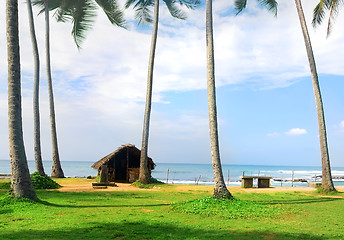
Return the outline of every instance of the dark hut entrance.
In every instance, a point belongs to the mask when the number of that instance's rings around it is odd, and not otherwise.
[[[98,176],[102,167],[100,166],[106,165],[108,169],[108,180],[111,182],[133,182],[137,180],[139,175],[140,161],[140,157],[141,151],[133,145],[129,144],[122,146],[112,153],[111,153],[92,165],[92,168],[98,169]],[[155,165],[151,158],[148,158],[148,168],[150,172],[154,169]]]

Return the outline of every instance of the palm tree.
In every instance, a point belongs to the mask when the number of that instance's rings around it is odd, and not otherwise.
[[[320,0],[320,2],[318,3],[313,11],[313,18],[312,23],[315,28],[318,24],[321,24],[325,16],[325,12],[326,10],[330,11],[327,27],[327,36],[329,36],[331,32],[332,27],[334,20],[338,13],[340,5],[344,3],[343,1],[339,0]]]
[[[319,83],[318,78],[317,70],[310,39],[302,7],[300,0],[295,0],[295,2],[300,21],[301,26],[305,44],[309,62],[315,99],[317,112],[319,132],[320,145],[322,166],[322,188],[327,191],[336,191],[332,180],[330,162],[328,149],[326,128],[324,112],[323,105]]]
[[[20,56],[19,47],[18,20],[18,0],[6,0],[6,15],[8,59],[8,107],[9,129],[9,142],[11,165],[11,170],[12,174],[11,179],[11,191],[15,197],[21,197],[35,200],[37,197],[32,185],[28,168],[23,139],[22,124],[21,101]]]
[[[214,197],[219,198],[226,198],[230,199],[233,198],[231,194],[228,190],[226,186],[224,181],[220,157],[218,134],[217,114],[216,101],[215,74],[214,46],[213,37],[213,27],[212,4],[212,0],[206,0],[206,41],[207,63],[207,82],[208,100],[209,122],[210,135],[211,153],[212,164],[213,168],[214,180]]]
[[[64,178],[64,174],[61,165],[60,161],[58,148],[57,135],[55,115],[55,111],[53,91],[52,82],[51,66],[50,59],[50,30],[49,15],[48,0],[45,0],[45,41],[46,47],[45,45],[46,55],[46,69],[48,85],[49,104],[50,116],[51,129],[52,145],[52,155],[53,153],[52,159],[53,161],[51,177]]]
[[[43,165],[41,152],[40,131],[40,125],[39,102],[39,80],[40,62],[39,55],[35,30],[31,0],[27,0],[28,15],[29,17],[30,32],[33,50],[34,64],[34,83],[33,100],[34,122],[34,151],[35,155],[36,171],[41,175],[45,175]]]
[[[335,189],[332,180],[330,164],[327,142],[327,138],[325,120],[322,100],[318,78],[315,61],[312,48],[311,43],[302,7],[300,0],[295,0],[295,2],[300,22],[303,34],[310,67],[313,86],[316,104],[318,120],[319,132],[320,144],[322,164],[322,187],[327,191],[335,191]],[[240,7],[240,4],[237,4],[237,10],[240,12],[243,8]],[[246,0],[236,0],[236,2],[241,2]]]
[[[34,0],[34,5],[37,5],[41,7],[41,12],[45,11],[46,35],[46,59],[47,63],[46,66],[48,85],[51,128],[53,156],[52,177],[63,178],[64,174],[61,166],[58,149],[56,125],[52,81],[50,61],[50,40],[49,33],[50,35],[49,10],[56,10],[57,20],[62,22],[71,21],[73,22],[73,27],[72,34],[77,47],[80,48],[81,43],[85,38],[85,32],[90,29],[93,22],[93,18],[97,15],[95,12],[96,8],[92,1],[88,0]],[[103,10],[112,24],[124,27],[123,13],[118,6],[116,0],[95,0],[96,2]]]
[[[125,7],[128,8],[133,4],[136,11],[136,17],[140,23],[153,23],[152,37],[148,68],[146,99],[143,128],[142,141],[140,161],[140,165],[139,182],[146,184],[150,182],[150,177],[148,167],[148,162],[147,158],[149,133],[150,119],[152,97],[153,75],[156,45],[157,41],[157,37],[159,18],[159,0],[127,0]],[[175,0],[163,0],[172,16],[179,19],[186,19],[186,16],[184,12],[178,8]],[[195,8],[200,4],[200,0],[178,0],[179,4],[191,9]],[[154,15],[152,20],[150,8],[154,5]]]

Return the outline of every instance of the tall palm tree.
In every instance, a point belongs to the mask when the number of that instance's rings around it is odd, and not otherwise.
[[[34,149],[35,157],[36,171],[41,175],[45,175],[43,165],[41,152],[40,129],[40,125],[39,102],[39,80],[40,62],[38,49],[34,23],[32,7],[31,0],[27,0],[27,5],[29,20],[30,32],[33,50],[34,64],[34,83],[33,100],[34,122]]]
[[[64,178],[64,174],[61,166],[58,149],[56,125],[52,81],[50,61],[50,40],[49,33],[50,35],[49,10],[56,10],[57,20],[62,22],[71,21],[73,25],[72,35],[78,48],[80,48],[82,42],[85,38],[85,32],[90,29],[96,15],[96,8],[94,4],[91,0],[34,0],[34,5],[37,5],[41,7],[41,13],[45,11],[46,37],[46,60],[47,62],[46,67],[48,83],[51,128],[52,142],[53,156],[52,177]],[[116,0],[94,0],[103,10],[112,24],[124,27],[123,13],[119,8]]]
[[[329,15],[327,27],[327,36],[329,36],[331,32],[333,23],[335,18],[337,15],[339,11],[339,7],[344,4],[344,1],[340,0],[320,0],[320,2],[318,3],[313,11],[313,18],[312,23],[314,27],[315,27],[320,24],[321,24],[325,16],[325,12],[329,10]]]
[[[322,188],[327,191],[335,191],[334,185],[332,180],[330,162],[328,149],[326,128],[324,112],[323,105],[319,83],[318,78],[317,70],[310,39],[302,7],[300,0],[295,0],[295,2],[300,21],[301,26],[305,44],[311,73],[313,89],[314,91],[317,113],[318,120],[319,134],[321,154],[322,168]]]
[[[228,190],[226,186],[224,181],[220,157],[218,134],[217,114],[216,101],[215,74],[215,69],[213,32],[212,0],[206,0],[206,41],[207,63],[207,82],[208,100],[209,122],[210,137],[211,149],[211,156],[213,169],[214,179],[214,197],[219,198],[233,198],[231,194]]]
[[[153,23],[152,37],[151,42],[151,46],[149,58],[147,83],[146,100],[144,118],[142,140],[140,163],[139,182],[146,184],[150,182],[150,177],[148,167],[148,160],[147,156],[148,150],[148,144],[150,121],[150,117],[152,101],[153,72],[154,66],[155,54],[157,39],[158,28],[159,18],[159,4],[160,0],[127,0],[125,7],[128,8],[133,5],[136,12],[136,17],[140,23]],[[183,11],[179,9],[175,0],[163,0],[172,16],[179,19],[186,19],[186,15]],[[200,4],[200,0],[179,0],[178,2],[180,6],[183,5],[188,8],[192,9],[196,7]],[[153,19],[152,18],[150,9],[154,4],[154,8]]]
[[[220,157],[218,134],[217,112],[216,101],[215,73],[215,69],[213,31],[212,3],[212,0],[206,0],[206,35],[207,57],[207,81],[208,101],[209,121],[211,152],[212,161],[214,177],[214,197],[219,198],[232,198],[232,196],[226,187],[223,175]],[[277,2],[273,0],[266,0],[262,1],[258,1],[268,7],[270,11],[274,11],[277,15]],[[235,6],[238,11],[238,15],[246,6],[247,0],[235,0]]]
[[[295,2],[303,34],[310,67],[311,74],[316,104],[318,120],[319,132],[320,144],[322,164],[322,186],[325,190],[330,191],[335,191],[332,179],[331,172],[329,156],[327,142],[327,138],[325,120],[322,100],[318,78],[315,61],[312,48],[311,43],[305,19],[302,7],[300,0],[295,0]],[[236,6],[239,12],[243,9],[238,3]],[[236,0],[236,2],[242,2],[246,0]]]
[[[11,179],[11,191],[15,197],[20,197],[32,199],[38,199],[32,185],[28,168],[23,139],[22,124],[21,99],[20,59],[19,44],[18,21],[18,0],[6,0],[6,16],[7,38],[8,60],[8,108],[9,130],[9,142],[11,166],[11,170],[12,174]]]
[[[53,92],[52,79],[51,69],[50,56],[50,32],[49,13],[48,0],[45,0],[45,41],[46,47],[45,45],[46,55],[46,70],[48,85],[49,104],[50,116],[51,129],[52,145],[52,155],[53,153],[52,160],[53,160],[51,177],[64,178],[64,174],[61,165],[58,148],[57,135],[56,125],[55,112],[55,108]]]

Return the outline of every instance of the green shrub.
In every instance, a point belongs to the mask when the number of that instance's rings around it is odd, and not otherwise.
[[[150,183],[153,184],[164,184],[164,183],[160,181],[155,178],[151,177]]]
[[[151,188],[155,186],[156,185],[164,184],[163,182],[156,180],[158,179],[152,178],[151,179],[149,184],[143,184],[137,180],[136,181],[132,183],[132,185],[137,187],[140,188]]]
[[[320,194],[329,195],[338,195],[338,193],[335,189],[335,191],[329,191],[325,190],[320,184],[320,186],[316,186],[316,190],[317,188],[316,192]]]
[[[48,176],[43,176],[38,173],[39,172],[36,172],[30,175],[31,177],[32,183],[35,189],[57,189],[61,187],[60,185]]]
[[[148,184],[143,184],[138,180],[136,180],[136,181],[132,183],[132,185],[137,187],[140,188],[148,188],[152,187]]]
[[[95,179],[96,182],[100,182],[100,176],[98,175]]]

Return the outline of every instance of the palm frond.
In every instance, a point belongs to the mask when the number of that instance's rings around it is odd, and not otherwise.
[[[327,26],[327,38],[330,34],[332,29],[333,23],[339,12],[339,7],[344,4],[344,0],[320,0],[320,2],[318,3],[313,11],[313,16],[312,23],[313,27],[316,27],[321,24],[324,19],[326,13],[325,10],[329,11],[329,16]]]
[[[267,7],[269,11],[274,13],[275,16],[277,16],[277,10],[278,4],[276,0],[258,0],[258,1],[262,6]]]
[[[127,0],[125,4],[125,8],[127,9],[128,8],[136,2],[136,0]]]
[[[81,43],[86,39],[86,32],[89,31],[94,23],[96,15],[96,11],[97,9],[95,3],[92,2],[92,0],[62,0],[59,7],[55,13],[55,18],[56,16],[57,21],[66,22],[71,22],[73,26],[71,34],[78,49],[82,48],[81,47]]]
[[[344,3],[344,1],[342,0],[326,0],[331,2],[330,10],[330,14],[328,22],[327,34],[327,38],[329,36],[332,30],[333,23],[339,12],[339,6]]]
[[[120,8],[116,0],[95,0],[97,4],[101,7],[111,23],[111,24],[116,25],[123,28],[126,28],[125,25],[124,15],[122,10]]]
[[[313,16],[312,23],[313,27],[317,27],[316,26],[321,24],[324,18],[325,14],[325,8],[327,8],[324,3],[324,0],[321,0],[316,6],[314,10],[313,11]]]
[[[176,6],[176,1],[174,0],[163,0],[165,3],[172,17],[173,17],[184,20],[188,17],[187,16],[185,12],[178,8],[178,6]]]
[[[37,6],[40,10],[38,14],[39,15],[45,12],[46,1],[44,0],[32,0],[32,4],[33,6]],[[50,0],[48,1],[48,5],[49,11],[51,11],[56,9],[61,5],[61,1],[63,0]]]
[[[277,15],[277,8],[278,4],[276,0],[258,0],[259,4],[264,7],[268,7],[266,8],[271,12],[273,12],[276,17]],[[247,5],[247,0],[235,0],[234,5],[235,5],[236,15],[240,14],[246,7]]]
[[[96,9],[97,9],[94,3],[89,0],[84,0],[82,4],[78,5],[73,12],[72,16],[73,20],[73,26],[72,35],[76,44],[79,50],[81,48],[81,44],[86,38],[86,32],[93,28],[91,27],[94,23],[96,15]]]
[[[60,4],[58,8],[56,10],[53,16],[55,17],[58,22],[66,22],[70,21],[71,22],[73,21],[72,17],[74,9],[77,5],[81,3],[82,4],[80,0],[73,1],[65,0],[60,0]]]
[[[153,23],[152,10],[150,8],[146,7],[138,7],[137,9],[136,7],[136,12],[135,17],[138,21],[138,24],[144,24],[148,23],[149,24]]]
[[[236,15],[240,14],[246,7],[247,5],[247,0],[235,0],[234,5],[235,5]]]
[[[179,0],[179,4],[182,5],[183,5],[190,9],[194,9],[200,6],[201,2],[200,0]]]
[[[133,8],[135,11],[136,12],[135,17],[138,21],[138,24],[142,24],[146,23],[150,24],[153,23],[152,8],[154,5],[154,0],[127,0],[126,5],[125,3],[125,8],[128,8],[133,5]]]

